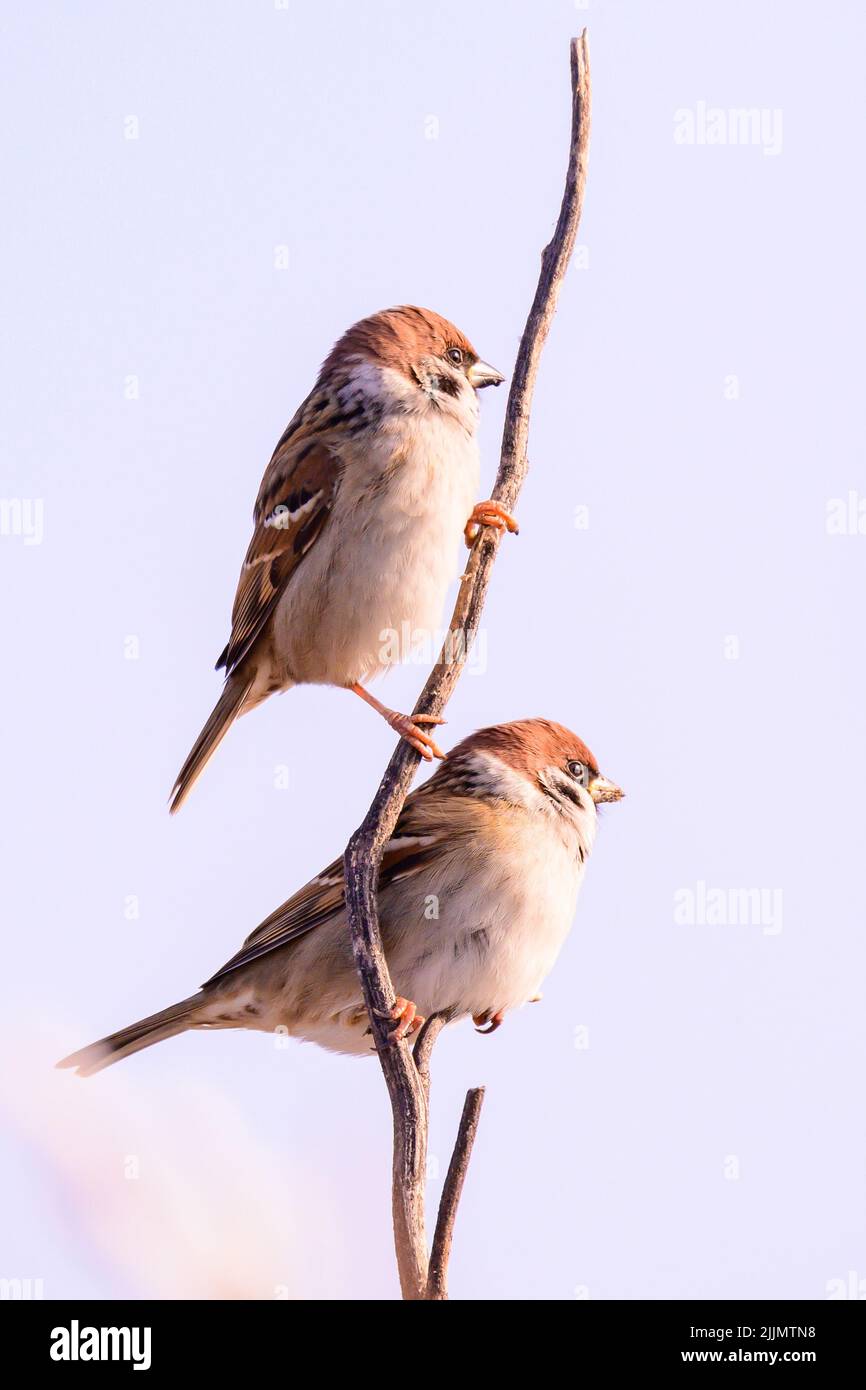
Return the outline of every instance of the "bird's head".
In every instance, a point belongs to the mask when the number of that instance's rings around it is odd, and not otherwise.
[[[482,388],[502,383],[504,376],[481,359],[471,343],[456,326],[433,311],[413,306],[399,306],[371,315],[352,326],[336,344],[323,367],[322,375],[345,374],[375,389],[377,382],[391,407],[413,412],[432,408],[453,415],[474,426],[477,415],[476,392]]]
[[[437,776],[450,781],[454,791],[500,801],[505,800],[529,810],[558,813],[570,820],[590,818],[594,823],[597,805],[622,799],[624,791],[600,773],[597,761],[585,743],[564,726],[544,719],[529,719],[485,728],[471,735],[451,751]]]

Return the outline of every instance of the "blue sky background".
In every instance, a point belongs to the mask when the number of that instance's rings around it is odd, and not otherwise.
[[[460,1298],[818,1297],[866,1278],[864,1063],[863,701],[864,461],[863,9],[852,3],[565,3],[226,3],[17,7],[4,15],[2,496],[43,506],[41,544],[26,544],[8,508],[0,542],[5,614],[3,877],[6,915],[2,1276],[41,1278],[45,1296],[390,1297],[397,1292],[389,1228],[390,1122],[379,1068],[255,1034],[185,1035],[84,1084],[50,1069],[57,1056],[185,994],[222,962],[258,921],[339,851],[366,809],[393,742],[383,723],[342,692],[308,688],[271,701],[236,727],[176,821],[164,805],[174,774],[219,691],[215,673],[262,468],[333,341],[353,319],[395,302],[420,302],[454,319],[487,358],[509,374],[561,193],[569,119],[568,36],[588,24],[594,89],[590,170],[578,260],[566,284],[537,385],[520,537],[503,545],[484,617],[482,669],[465,676],[448,710],[447,746],[480,725],[539,713],[574,727],[629,798],[606,812],[572,935],[539,1003],[488,1039],[454,1027],[435,1053],[430,1197],[436,1202],[466,1086],[487,1083],[487,1102],[455,1240],[451,1292]],[[781,112],[781,146],[677,143],[674,132],[699,107]],[[700,887],[781,891],[780,910],[740,925],[677,920],[675,903]],[[505,393],[482,397],[485,493],[495,473]],[[408,709],[427,671],[394,672],[377,693]]]

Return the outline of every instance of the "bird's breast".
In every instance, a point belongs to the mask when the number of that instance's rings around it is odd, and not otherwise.
[[[452,422],[411,418],[379,431],[364,446],[356,442],[346,460],[332,518],[288,586],[274,621],[278,647],[293,680],[340,684],[362,681],[436,639],[449,586],[457,574],[463,530],[477,495],[480,463],[476,439]]]
[[[414,999],[422,1013],[453,1007],[460,1014],[515,1008],[532,998],[553,966],[572,924],[585,863],[578,837],[536,817],[517,816],[511,825],[498,828],[495,837],[481,836],[469,854],[463,848],[457,861],[445,859],[434,875],[405,880],[393,919],[390,901],[387,908],[389,919],[416,923],[416,930],[401,935],[392,969],[399,992]]]

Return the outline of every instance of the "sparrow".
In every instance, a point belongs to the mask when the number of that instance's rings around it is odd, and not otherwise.
[[[487,1032],[498,1028],[507,1012],[535,999],[569,932],[586,866],[596,836],[598,804],[619,800],[624,792],[601,774],[589,748],[565,727],[539,718],[483,728],[455,747],[432,777],[408,798],[383,856],[377,889],[382,943],[397,995],[389,1038],[395,1042],[416,1032],[431,1013],[443,1014],[449,1022],[468,1016]],[[364,1055],[371,1051],[369,1021],[354,960],[345,910],[343,862],[338,859],[269,916],[246,940],[240,950],[192,996],[81,1050],[58,1063],[87,1076],[149,1045],[191,1029],[248,1028],[291,1035],[337,1052]]]
[[[417,643],[438,627],[449,585],[456,574],[460,534],[470,546],[483,526],[517,531],[516,521],[494,500],[472,505],[479,485],[478,390],[504,381],[455,326],[431,310],[401,305],[359,321],[342,336],[326,359],[314,387],[285,430],[265,471],[254,509],[254,529],[238,581],[229,640],[215,666],[226,671],[222,693],[178,775],[169,802],[175,813],[235,719],[275,693],[303,683],[338,685],[361,697],[427,760],[444,755],[422,726],[443,722],[429,716],[405,716],[380,703],[363,684],[404,656],[393,637],[406,632]]]

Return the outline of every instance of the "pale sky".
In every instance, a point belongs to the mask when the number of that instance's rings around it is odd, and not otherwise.
[[[58,1056],[191,992],[268,912],[341,851],[368,806],[394,741],[384,724],[343,692],[306,688],[272,700],[236,726],[176,820],[165,809],[173,776],[218,694],[220,653],[262,469],[335,338],[357,317],[397,302],[426,304],[457,322],[487,359],[509,374],[561,193],[569,120],[568,37],[588,25],[594,94],[590,168],[580,246],[541,365],[518,539],[503,544],[484,616],[483,655],[449,704],[446,747],[480,725],[539,714],[571,725],[629,797],[605,813],[571,936],[543,995],[490,1038],[454,1026],[434,1053],[431,1210],[435,1209],[466,1087],[484,1082],[488,1094],[455,1238],[450,1285],[454,1298],[817,1298],[866,1271],[864,1065],[863,630],[866,500],[863,436],[863,7],[848,3],[508,0],[411,6],[395,2],[64,4],[9,9],[4,27],[2,415],[5,684],[4,814],[6,961],[2,1276],[41,1279],[45,1297],[395,1297],[390,1228],[390,1118],[379,1066],[252,1033],[186,1034],[85,1082],[50,1069]],[[505,392],[482,395],[484,496],[495,474]],[[395,671],[375,692],[396,708],[410,708],[427,669]]]

